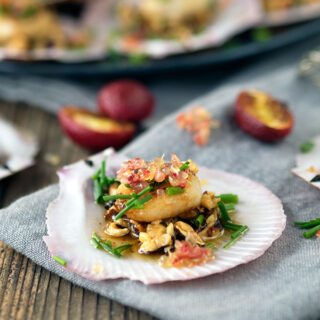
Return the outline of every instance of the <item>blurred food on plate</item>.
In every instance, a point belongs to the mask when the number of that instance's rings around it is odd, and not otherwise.
[[[295,7],[300,7],[306,5],[317,3],[320,3],[320,1],[318,0],[271,0],[264,0],[264,6],[266,11],[273,11],[284,10],[289,9]]]
[[[33,60],[54,60],[62,62],[79,62],[104,59],[111,51],[126,55],[139,54],[154,58],[164,58],[170,55],[186,53],[216,47],[220,47],[235,36],[251,28],[259,29],[262,25],[275,26],[293,23],[306,20],[320,16],[320,0],[307,0],[303,1],[289,0],[276,1],[270,0],[119,0],[0,0],[0,59]]]
[[[130,1],[122,0],[117,5],[117,16],[123,29],[130,33],[134,32],[145,35],[147,37],[181,38],[185,38],[202,29],[212,20],[217,6],[217,0],[177,0],[173,1],[153,0]]]

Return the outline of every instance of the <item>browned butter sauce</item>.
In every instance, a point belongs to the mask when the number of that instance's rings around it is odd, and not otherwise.
[[[132,244],[132,247],[123,252],[122,251],[123,258],[136,259],[142,260],[162,265],[159,258],[165,254],[163,253],[140,254],[138,251],[140,244],[139,239],[135,238],[134,239],[131,235],[127,235],[122,237],[114,237],[109,235],[105,233],[104,228],[102,228],[100,235],[99,233],[100,239],[104,241],[110,240],[113,248],[127,244]],[[223,235],[219,238],[206,242],[206,244],[213,243],[214,247],[213,251],[215,251],[221,247],[230,240],[231,231],[225,230]]]

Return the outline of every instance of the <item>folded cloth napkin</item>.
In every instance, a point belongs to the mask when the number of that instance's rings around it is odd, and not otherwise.
[[[163,154],[177,153],[182,159],[192,158],[199,165],[225,170],[246,176],[266,185],[282,200],[288,219],[286,229],[282,235],[263,256],[254,261],[223,273],[196,280],[147,286],[140,283],[127,280],[117,280],[96,282],[85,279],[64,269],[50,257],[42,238],[46,234],[45,213],[48,204],[57,196],[58,186],[50,186],[15,202],[9,207],[0,211],[0,239],[47,269],[76,284],[128,305],[145,311],[157,317],[165,319],[253,319],[317,319],[320,313],[320,242],[314,239],[306,240],[302,237],[302,232],[293,226],[293,220],[306,220],[319,216],[318,206],[320,195],[319,191],[288,172],[290,168],[294,167],[295,157],[301,143],[319,133],[319,110],[320,92],[315,88],[296,79],[294,67],[284,67],[274,72],[270,72],[251,81],[230,84],[191,103],[186,108],[199,104],[209,109],[221,122],[221,128],[214,131],[208,146],[200,148],[192,143],[192,137],[177,128],[175,124],[176,114],[169,116],[123,150],[128,157],[139,156],[150,159]],[[285,140],[276,144],[265,144],[253,139],[241,131],[234,122],[232,115],[232,104],[237,94],[243,87],[263,89],[288,102],[296,117],[296,127],[292,134]]]

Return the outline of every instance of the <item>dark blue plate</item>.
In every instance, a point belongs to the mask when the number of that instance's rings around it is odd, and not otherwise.
[[[273,35],[268,39],[264,41],[252,41],[252,33],[248,31],[230,41],[229,44],[217,49],[212,49],[172,56],[161,60],[148,60],[138,64],[129,63],[128,59],[119,57],[103,61],[96,62],[72,64],[68,63],[46,62],[26,62],[6,61],[0,62],[0,72],[14,74],[31,74],[57,76],[96,76],[100,75],[109,76],[132,76],[171,71],[176,71],[199,67],[216,65],[234,61],[277,49],[314,36],[320,34],[320,19],[316,19],[305,23],[281,29],[272,29]],[[232,43],[237,45],[231,46]]]

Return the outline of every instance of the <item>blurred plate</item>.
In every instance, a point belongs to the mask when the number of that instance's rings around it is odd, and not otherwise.
[[[280,48],[320,34],[320,18],[312,21],[289,27],[283,28],[272,29],[274,33],[270,39],[263,41],[252,41],[251,31],[246,32],[232,39],[224,46],[218,49],[203,50],[195,53],[187,53],[170,57],[160,60],[145,60],[123,58],[118,56],[111,59],[97,62],[83,63],[76,63],[38,62],[26,62],[6,61],[0,62],[0,72],[12,74],[31,74],[57,76],[91,76],[95,75],[114,76],[134,76],[146,74],[170,71],[176,71],[206,66],[212,66],[239,60]]]

